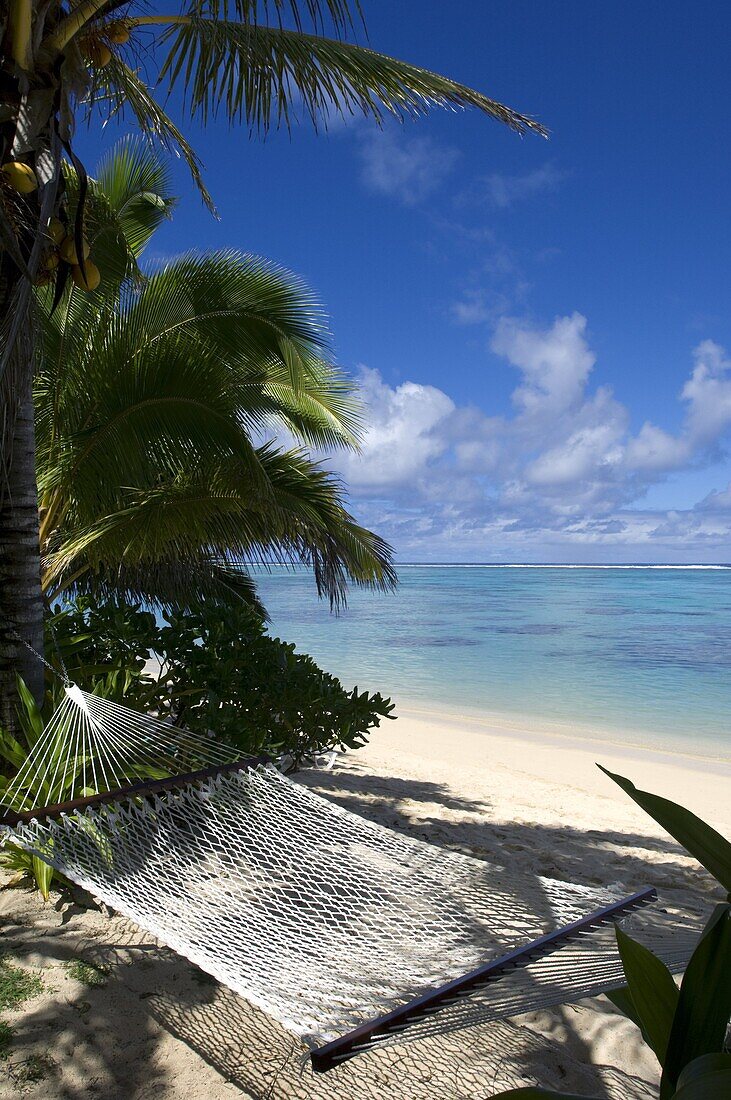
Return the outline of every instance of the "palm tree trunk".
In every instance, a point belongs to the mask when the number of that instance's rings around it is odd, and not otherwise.
[[[35,437],[32,392],[32,371],[28,369],[20,386],[9,467],[0,502],[0,725],[13,731],[17,726],[15,676],[17,671],[39,701],[43,691],[43,668],[22,642],[29,642],[39,653],[43,653],[43,603],[40,584],[40,567],[35,459]]]
[[[16,673],[20,675],[40,703],[44,685],[43,667],[24,642],[43,653],[43,600],[41,588],[33,391],[34,355],[34,328],[32,312],[32,288],[46,240],[43,229],[56,209],[61,162],[60,141],[54,126],[54,88],[52,84],[43,90],[21,95],[20,85],[2,89],[11,103],[25,105],[22,133],[11,116],[0,129],[0,151],[3,157],[31,157],[39,186],[30,196],[4,196],[2,215],[6,229],[15,238],[26,275],[7,250],[0,251],[0,725],[13,733],[17,727]]]

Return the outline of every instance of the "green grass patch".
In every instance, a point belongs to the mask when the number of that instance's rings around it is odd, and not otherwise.
[[[4,1061],[8,1058],[14,1035],[12,1027],[6,1021],[0,1021],[0,1061]]]
[[[77,959],[67,964],[67,971],[70,977],[89,987],[102,987],[106,985],[110,972],[108,968],[91,963],[80,959]]]
[[[0,1010],[18,1007],[27,1000],[39,994],[43,988],[43,984],[39,976],[10,963],[4,958],[0,956]]]

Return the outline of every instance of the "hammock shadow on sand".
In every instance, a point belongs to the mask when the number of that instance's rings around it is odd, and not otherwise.
[[[625,914],[623,892],[526,873],[430,845],[355,815],[273,770],[241,762],[195,778],[184,776],[125,796],[122,791],[90,800],[68,812],[21,814],[11,837],[271,1015],[313,1049],[334,1041],[357,1028],[490,964],[490,983],[469,997],[442,996],[439,1005],[408,1014],[409,1039],[448,1033],[464,1026],[588,996],[623,983],[621,965],[609,928],[595,929]],[[91,745],[110,729],[133,729],[139,745],[187,739],[190,735],[73,688],[68,694]],[[675,969],[683,965],[692,942],[661,914],[641,919],[645,938]],[[536,944],[540,938],[576,924],[582,929],[550,955]],[[521,967],[493,973],[492,961],[520,950]],[[389,1043],[400,1026],[378,1038]]]
[[[354,815],[270,770],[220,776],[202,789],[182,788],[151,799],[129,799],[17,828],[24,845],[273,1016],[312,1046],[318,1046],[547,932],[570,923],[612,901],[610,892],[518,873],[401,835]],[[577,940],[436,1013],[410,1023],[409,1038],[446,1033],[478,1020],[495,1019],[593,994],[622,982],[621,966],[608,928]]]
[[[504,1089],[530,1085],[548,1088],[567,1087],[612,1100],[650,1100],[657,1094],[650,1084],[611,1067],[583,1065],[561,1046],[510,1020],[473,1027],[467,1032],[411,1042],[405,1047],[390,1046],[371,1051],[340,1067],[334,1075],[315,1075],[303,1060],[301,1045],[272,1019],[221,985],[187,996],[182,988],[171,994],[156,994],[146,1000],[146,1008],[160,1025],[195,1051],[222,1076],[255,1100],[344,1100],[474,1100],[483,1100]]]
[[[687,857],[685,850],[669,836],[605,828],[579,829],[566,825],[541,824],[496,818],[488,802],[455,795],[436,782],[378,775],[363,770],[356,755],[335,771],[306,771],[296,778],[313,790],[355,814],[385,825],[390,829],[428,841],[430,845],[462,853],[499,866],[517,865],[529,881],[543,877],[592,885],[617,882],[626,892],[637,888],[650,879],[659,892],[662,906],[698,926],[704,925],[709,895],[723,901],[723,892],[709,873]],[[444,816],[444,809],[458,812],[458,819]],[[642,853],[653,853],[652,863]]]

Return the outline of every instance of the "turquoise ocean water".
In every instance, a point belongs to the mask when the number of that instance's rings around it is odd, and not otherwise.
[[[353,590],[346,610],[335,616],[317,599],[311,574],[276,569],[258,578],[261,594],[272,618],[271,633],[293,642],[348,684],[389,694],[399,707],[551,724],[567,732],[728,759],[731,755],[731,568],[626,568],[458,566],[399,566],[399,590],[390,596]]]

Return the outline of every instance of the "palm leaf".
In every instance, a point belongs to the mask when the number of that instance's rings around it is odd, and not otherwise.
[[[202,165],[200,159],[182,133],[156,100],[143,80],[115,53],[109,64],[99,71],[94,101],[89,106],[106,106],[108,118],[124,118],[127,110],[131,112],[141,133],[147,137],[159,142],[165,150],[181,156],[185,162],[207,208],[215,215],[216,211],[214,202],[203,180]]]
[[[351,382],[328,358],[329,335],[320,304],[293,275],[259,258],[228,252],[183,256],[141,279],[128,263],[126,278],[106,278],[96,295],[68,291],[54,312],[48,296],[40,295],[44,340],[35,389],[44,584],[48,592],[92,591],[98,596],[143,599],[174,609],[203,598],[255,600],[248,566],[300,562],[312,567],[318,589],[334,605],[343,601],[349,582],[389,589],[395,581],[389,546],[357,524],[343,506],[343,486],[300,450],[282,451],[265,439],[282,430],[311,447],[355,446],[360,429],[360,411]],[[126,232],[138,253],[168,209],[167,178],[147,146],[123,142],[91,185],[87,215],[93,250],[104,232],[120,246],[115,266],[121,271],[130,253]],[[147,193],[161,198],[147,211],[138,200]]]
[[[298,30],[303,29],[305,17],[313,28],[322,28],[328,20],[336,34],[344,34],[354,27],[356,19],[362,23],[362,11],[358,0],[349,4],[346,0],[305,0],[301,3],[296,0],[229,0],[194,0],[192,8],[200,16],[206,15],[226,19],[231,11],[243,22],[253,24],[263,21],[269,24],[272,15],[280,23],[287,14]]]
[[[86,571],[67,587],[65,595],[91,595],[98,602],[105,602],[154,605],[166,612],[185,610],[206,601],[242,602],[251,608],[258,617],[267,620],[267,612],[258,595],[255,582],[242,566],[231,563],[209,560],[202,557],[196,561],[162,558],[139,565],[117,565],[109,567],[105,561],[97,571]]]
[[[129,570],[154,570],[162,563],[176,562],[196,576],[193,585],[200,583],[201,574],[223,564],[229,572],[244,565],[301,562],[312,566],[319,592],[337,606],[344,601],[348,581],[387,590],[396,582],[389,548],[383,541],[357,524],[342,506],[339,483],[300,452],[278,452],[269,444],[257,452],[269,493],[257,496],[247,475],[229,460],[217,468],[208,460],[195,471],[187,470],[172,482],[128,494],[126,505],[68,533],[59,546],[46,558],[46,586],[52,588],[85,587],[108,584],[116,571],[121,578]]]
[[[171,90],[180,80],[191,112],[205,121],[221,112],[232,122],[245,121],[252,128],[265,134],[273,124],[290,126],[301,111],[315,124],[332,116],[363,114],[381,122],[388,114],[399,118],[422,115],[433,107],[475,107],[519,133],[530,131],[546,136],[544,128],[536,121],[460,83],[355,44],[277,27],[194,16],[180,18],[162,35],[161,42],[170,42],[170,50],[159,73]],[[153,16],[135,22],[163,22]]]
[[[102,160],[98,168],[96,181],[92,183],[95,198],[94,205],[107,204],[109,215],[114,218],[115,226],[123,236],[127,247],[138,258],[149,239],[171,213],[176,201],[172,196],[172,181],[168,163],[159,156],[149,142],[139,137],[131,136],[121,140]]]

